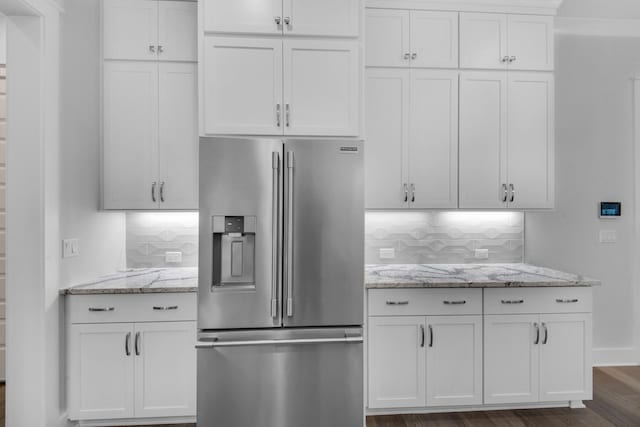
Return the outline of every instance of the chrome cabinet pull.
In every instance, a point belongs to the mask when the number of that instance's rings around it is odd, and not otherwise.
[[[411,56],[410,53],[405,53],[403,57],[405,60],[409,60]]]
[[[279,273],[278,263],[279,251],[279,193],[279,182],[280,160],[278,152],[272,152],[272,278],[271,301],[271,318],[277,318],[277,306],[278,298],[277,294]]]
[[[421,342],[420,347],[423,348],[424,348],[425,344],[425,334],[424,325],[420,325],[421,335]]]
[[[442,302],[446,305],[462,305],[466,304],[466,300],[452,301],[446,300]]]
[[[281,106],[278,102],[278,104],[276,104],[276,121],[277,127],[281,127]]]
[[[286,103],[285,106],[285,123],[286,127],[290,127],[290,104]]]
[[[88,311],[93,312],[108,312],[115,311],[115,308],[113,307],[90,307],[89,306]]]
[[[148,48],[150,52],[151,53],[155,54],[156,52],[155,48],[156,49],[154,45],[149,45]]]
[[[409,303],[409,301],[386,301],[386,305],[394,306],[399,305],[403,306],[404,305],[408,305]]]
[[[151,188],[151,197],[153,202],[155,203],[156,201],[156,189],[157,183],[155,182],[153,182]]]
[[[136,332],[135,341],[134,348],[135,346],[135,352],[136,356],[140,356],[140,350],[139,346],[140,338],[140,332]]]
[[[281,17],[279,16],[277,16],[274,18],[275,22],[278,26],[281,25]]]
[[[534,346],[535,345],[539,344],[540,332],[539,327],[537,322],[533,324],[535,329],[536,329],[536,337],[534,342]]]
[[[178,309],[178,305],[173,305],[175,306],[153,306],[153,310],[160,311],[172,310],[176,310]]]
[[[415,197],[415,184],[412,183],[411,186],[411,202],[414,203],[416,198]]]
[[[547,325],[543,322],[542,321],[542,326],[544,330],[544,338],[542,344],[545,345],[547,344],[548,340],[548,334]]]
[[[412,53],[411,55],[411,59],[414,60],[417,58],[417,53]]]
[[[164,190],[165,182],[161,182],[160,185],[160,193],[159,191],[160,197],[160,201],[164,203],[165,202],[164,197]]]
[[[130,346],[131,332],[129,332],[126,334],[125,341],[125,354],[126,356],[130,356],[131,354],[130,350]]]
[[[404,202],[408,202],[408,186],[405,182],[405,184],[403,184],[404,192]]]
[[[508,61],[510,62],[508,63],[511,63],[515,61],[516,61],[517,57],[516,59],[516,56],[511,56]]]
[[[158,48],[158,53],[163,53],[164,51],[164,49],[162,45],[159,45]]]
[[[504,304],[523,304],[524,302],[523,298],[518,300],[501,300],[501,303]]]
[[[291,21],[291,17],[284,17],[284,23],[288,26],[290,25]]]
[[[509,61],[509,57],[508,56],[504,56],[501,58],[501,62],[504,63],[505,63]]]
[[[577,298],[575,299],[556,299],[556,302],[559,303],[577,303],[580,301]]]
[[[293,221],[294,186],[294,153],[291,151],[287,151],[287,170],[288,174],[287,197],[287,225],[286,248],[286,273],[287,295],[287,317],[293,317],[293,297],[292,299],[293,286]]]
[[[429,328],[429,333],[430,337],[429,342],[429,347],[433,347],[434,335],[433,329],[431,324],[427,327]]]
[[[509,201],[512,202],[514,202],[515,198],[515,188],[513,184],[509,184],[509,185],[511,196]]]
[[[503,194],[502,201],[503,203],[507,202],[508,196],[508,191],[507,184],[504,184],[503,182],[502,186]]]

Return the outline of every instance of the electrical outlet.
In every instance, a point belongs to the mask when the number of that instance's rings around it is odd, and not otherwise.
[[[489,257],[489,253],[488,249],[475,249],[475,258],[478,259],[488,259]]]
[[[63,250],[62,257],[64,258],[77,257],[79,254],[79,240],[76,238],[72,239],[64,239],[62,242]]]
[[[395,257],[395,249],[393,248],[380,248],[379,253],[379,258],[382,259],[394,259]]]
[[[165,252],[165,262],[168,263],[182,263],[182,252],[178,251],[174,251],[176,252]]]
[[[616,243],[617,241],[617,235],[616,230],[600,230],[599,235],[599,242],[602,243]]]

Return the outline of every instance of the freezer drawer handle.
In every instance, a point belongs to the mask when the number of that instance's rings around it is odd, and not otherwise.
[[[556,299],[556,302],[559,303],[578,303],[579,301],[580,300],[573,298],[575,299]]]
[[[409,303],[409,301],[386,301],[386,305],[408,305]]]
[[[524,302],[523,298],[518,300],[501,300],[501,303],[504,304],[523,304]]]
[[[363,343],[363,336],[357,336],[355,337],[327,338],[292,339],[275,340],[235,341],[198,341],[196,345],[196,349],[206,349],[218,347],[256,346],[257,345],[292,345],[313,344],[336,343]]]
[[[466,300],[452,301],[446,300],[442,302],[446,305],[462,305],[466,304]]]
[[[178,309],[178,305],[173,305],[175,306],[153,306],[153,310],[163,311],[166,310],[176,310]]]
[[[115,311],[115,307],[90,307],[89,306],[88,311],[93,312],[108,312]]]

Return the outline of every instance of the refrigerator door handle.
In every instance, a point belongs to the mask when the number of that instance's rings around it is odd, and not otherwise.
[[[292,296],[293,288],[293,212],[294,186],[294,155],[293,151],[287,151],[287,173],[288,177],[287,184],[287,221],[286,244],[286,279],[287,299],[286,310],[288,318],[293,316],[293,300]]]
[[[351,337],[327,338],[280,339],[258,340],[221,341],[198,341],[196,345],[196,349],[209,349],[219,347],[232,347],[245,346],[268,345],[290,345],[313,344],[340,343],[363,343],[363,336],[349,336]]]
[[[272,170],[273,168],[272,185],[273,196],[272,203],[272,282],[271,305],[271,318],[277,318],[278,286],[278,275],[279,269],[278,265],[279,253],[279,203],[279,175],[280,165],[279,152],[272,152]]]

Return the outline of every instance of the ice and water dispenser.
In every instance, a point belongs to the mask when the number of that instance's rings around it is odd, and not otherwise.
[[[255,250],[256,216],[214,216],[212,220],[213,238],[213,287],[240,287],[255,286]]]

